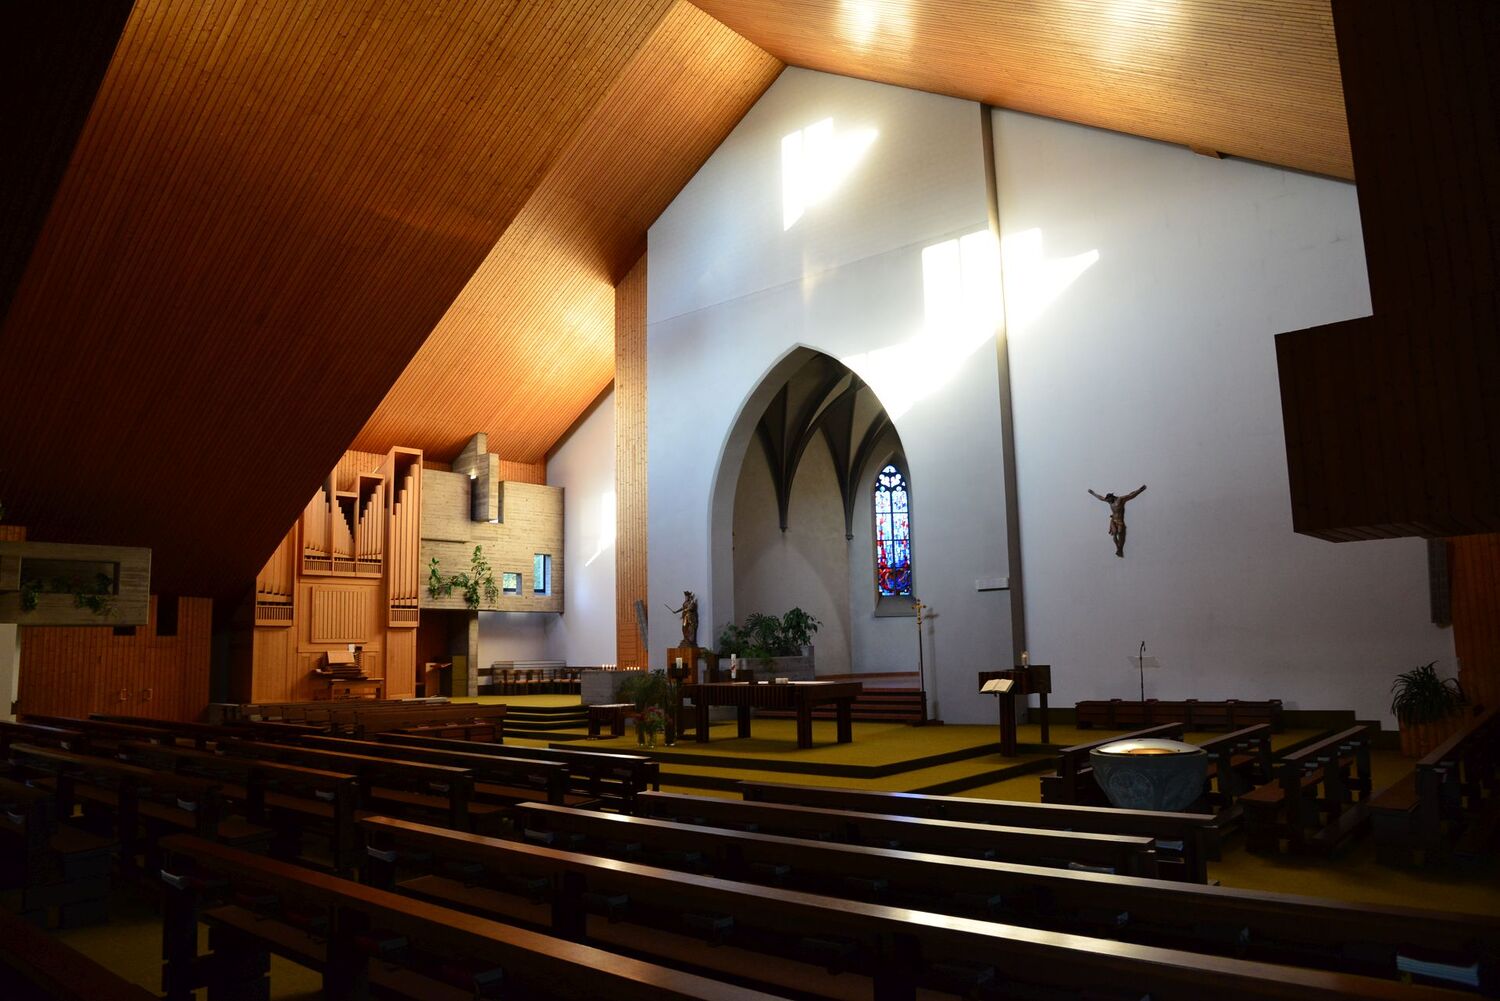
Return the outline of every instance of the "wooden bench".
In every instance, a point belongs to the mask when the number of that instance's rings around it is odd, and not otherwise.
[[[276,954],[323,973],[323,996],[344,1001],[364,1001],[374,995],[434,1001],[456,1001],[500,997],[636,1001],[761,1001],[768,996],[542,934],[183,836],[166,841],[167,859],[160,876],[165,888],[163,943],[163,983],[168,1001],[190,1001],[196,988],[207,986],[209,998],[268,999],[269,956]],[[211,955],[199,955],[199,919],[210,926]]]
[[[639,715],[635,703],[613,703],[595,704],[587,706],[588,718],[588,738],[593,739],[602,739],[601,731],[607,723],[610,737],[623,737],[626,720]]]
[[[433,817],[459,830],[482,829],[499,824],[505,817],[505,807],[496,804],[474,802],[474,778],[469,770],[443,765],[354,754],[292,744],[230,739],[218,745],[223,753],[239,757],[278,762],[356,775],[359,782],[359,806],[362,811]]]
[[[339,872],[353,872],[360,846],[356,823],[359,794],[358,777],[350,774],[162,745],[126,742],[118,749],[124,760],[146,767],[216,782],[224,799],[237,806],[250,822],[271,827],[277,834],[272,846],[278,857],[301,858],[305,865],[313,861],[303,855],[303,839],[306,834],[316,834],[327,840],[332,868]]]
[[[0,755],[7,755],[12,743],[23,743],[74,751],[84,751],[87,747],[87,737],[81,730],[37,723],[0,720]]]
[[[1198,744],[1208,755],[1208,788],[1204,798],[1222,820],[1229,821],[1239,816],[1236,804],[1239,796],[1272,780],[1271,724],[1256,724]]]
[[[88,718],[62,717],[24,714],[23,721],[64,729],[80,731],[86,735],[90,744],[101,749],[108,749],[118,742],[127,740],[174,744],[185,741],[195,746],[203,746],[205,738],[192,735],[184,729],[175,728],[170,724],[145,725]]]
[[[99,832],[118,839],[121,860],[132,865],[137,855],[144,854],[146,869],[153,867],[158,839],[167,834],[186,831],[234,845],[267,849],[274,832],[224,811],[217,783],[136,766],[111,759],[16,743],[9,750],[11,764],[28,774],[45,776],[36,783],[54,792],[58,818],[72,817],[75,806],[81,807],[85,819],[94,818]]]
[[[1500,803],[1496,797],[1497,762],[1500,758],[1500,712],[1491,708],[1473,717],[1466,726],[1416,763],[1413,773],[1372,797],[1369,804],[1378,858],[1389,864],[1409,864],[1419,855],[1424,864],[1483,854],[1487,850],[1500,817]]]
[[[1148,837],[1155,840],[1159,877],[1197,883],[1207,883],[1207,862],[1220,858],[1220,832],[1212,815],[1126,810],[1109,807],[1087,807],[834,788],[747,781],[739,783],[743,798],[748,801],[804,806],[827,810],[843,810],[1007,826]]]
[[[90,957],[72,948],[22,918],[0,910],[0,995],[8,1001],[156,1001],[156,995],[120,977]]]
[[[1273,781],[1239,797],[1245,823],[1246,847],[1253,851],[1278,851],[1284,841],[1291,852],[1330,852],[1368,822],[1371,787],[1369,726],[1356,726],[1285,755],[1275,763]]]
[[[326,700],[303,700],[287,702],[234,704],[216,704],[209,707],[209,724],[224,723],[253,722],[263,720],[293,722],[327,723],[330,714],[341,706]],[[403,708],[444,706],[451,704],[449,698],[440,696],[420,699],[398,699],[362,700],[358,703],[367,710],[390,706]]]
[[[1083,866],[1098,870],[1154,878],[1158,875],[1153,839],[1146,837],[1070,832],[896,816],[850,811],[830,811],[807,807],[650,792],[637,797],[642,815],[704,825],[839,842],[1058,867]]]
[[[1106,806],[1110,804],[1095,780],[1089,754],[1093,749],[1123,740],[1150,738],[1182,740],[1185,727],[1179,722],[1160,725],[1094,742],[1070,746],[1060,749],[1055,774],[1041,776],[1042,802],[1049,803]]]
[[[1168,723],[1183,723],[1190,731],[1221,728],[1232,730],[1263,723],[1269,724],[1279,733],[1283,728],[1283,706],[1280,700],[1240,700],[1202,701],[1194,699],[1182,700],[1114,700],[1080,701],[1075,706],[1076,724],[1085,730],[1096,725],[1108,728],[1121,728],[1158,725]]]
[[[553,760],[535,760],[509,755],[509,748],[495,747],[495,754],[379,741],[363,741],[317,736],[304,738],[300,743],[307,746],[370,756],[444,765],[465,769],[473,775],[475,801],[513,804],[538,801],[566,805],[578,805],[595,801],[591,797],[572,794],[567,766]],[[494,746],[479,741],[480,748]]]
[[[38,925],[46,924],[55,909],[59,928],[101,921],[106,916],[110,871],[119,848],[117,842],[59,823],[53,792],[0,777],[0,845],[5,846],[0,858],[0,884],[21,890],[20,914]]]
[[[1159,881],[807,840],[530,803],[522,808],[521,838],[530,842],[732,880],[1172,948],[1398,979],[1403,958],[1419,955],[1458,970],[1475,969],[1483,984],[1500,984],[1500,919],[1417,909],[1359,905],[1341,901],[1202,885],[1164,884]]]
[[[641,792],[660,787],[660,766],[655,759],[642,755],[617,752],[589,751],[567,746],[551,745],[546,749],[507,745],[502,748],[406,735],[384,734],[379,740],[401,746],[425,746],[439,749],[466,751],[539,761],[558,762],[566,766],[569,774],[570,789],[573,794],[603,801],[626,812],[634,812],[635,797]]]
[[[898,1001],[934,997],[1036,997],[1120,1001],[1179,1001],[1276,999],[1455,999],[1452,991],[1346,974],[1260,963],[787,890],[454,832],[382,818],[364,820],[369,846],[364,878],[370,885],[395,888],[414,897],[483,914],[765,989],[795,993],[797,997]]]

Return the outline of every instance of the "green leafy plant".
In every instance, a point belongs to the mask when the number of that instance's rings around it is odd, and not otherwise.
[[[790,610],[783,617],[757,612],[746,617],[743,627],[730,622],[721,631],[718,641],[718,653],[721,658],[735,655],[748,660],[766,661],[778,657],[800,656],[822,623],[818,619],[798,607]]]
[[[637,724],[638,738],[648,734],[653,735],[672,728],[676,706],[675,690],[664,670],[632,672],[620,685],[618,695],[621,700],[633,703],[642,715]]]
[[[39,581],[31,579],[21,581],[20,592],[20,607],[23,612],[33,611],[38,607],[41,585]]]
[[[429,568],[428,593],[431,598],[438,598],[450,596],[455,586],[454,580],[443,576],[438,558],[434,556],[430,559]]]
[[[463,593],[465,604],[471,609],[477,610],[483,602],[493,605],[498,601],[500,590],[494,578],[493,571],[483,552],[482,546],[476,546],[472,555],[469,571],[443,576],[438,558],[433,556],[429,563],[428,594],[434,598],[449,597],[456,588]]]
[[[1441,678],[1435,671],[1435,661],[1399,674],[1392,684],[1393,699],[1390,710],[1402,724],[1415,725],[1444,720],[1462,708],[1467,700],[1457,680]]]

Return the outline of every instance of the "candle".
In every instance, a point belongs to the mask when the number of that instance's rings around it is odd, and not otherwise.
[[[1029,651],[1023,650],[1021,654],[1021,666],[1026,668],[1029,664]]]
[[[678,656],[675,660],[675,665],[676,669],[680,671],[683,666],[683,661],[682,657]]]

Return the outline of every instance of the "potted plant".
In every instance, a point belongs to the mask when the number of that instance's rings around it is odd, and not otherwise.
[[[635,672],[620,685],[618,696],[621,700],[634,703],[639,715],[636,726],[638,743],[645,744],[648,736],[654,741],[656,735],[665,734],[666,742],[669,746],[675,743],[675,691],[664,670]]]
[[[721,663],[733,655],[745,660],[759,670],[772,674],[782,673],[801,680],[811,679],[815,673],[811,641],[821,622],[800,608],[793,608],[781,617],[759,612],[748,615],[742,627],[730,622],[722,629],[718,641],[718,653]]]
[[[1399,722],[1402,753],[1408,757],[1420,758],[1426,755],[1460,727],[1467,701],[1457,679],[1439,677],[1435,670],[1435,661],[1399,674],[1392,685],[1393,699],[1390,709]]]

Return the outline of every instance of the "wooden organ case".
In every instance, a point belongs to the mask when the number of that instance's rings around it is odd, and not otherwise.
[[[327,688],[313,672],[333,653],[355,653],[359,671],[368,678],[381,680],[380,695],[395,698],[415,695],[416,637],[419,617],[422,451],[395,447],[384,455],[349,451],[310,501],[256,578],[252,640],[248,656],[236,658],[233,699],[248,702],[312,699]]]

